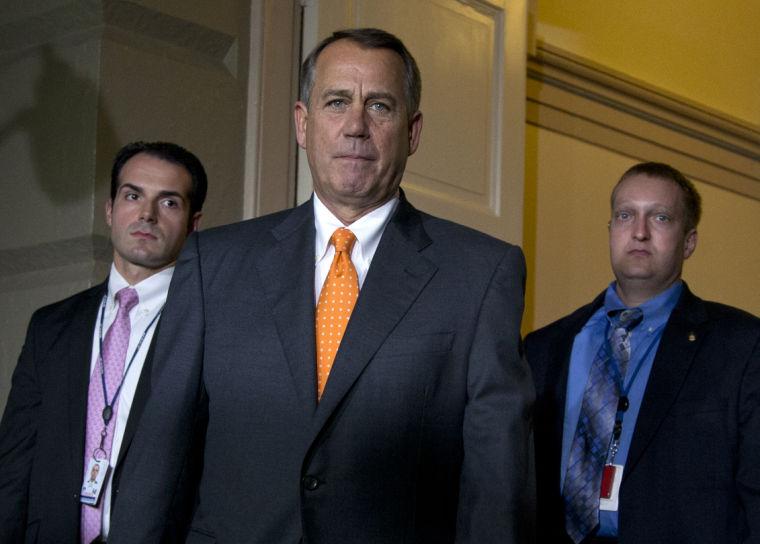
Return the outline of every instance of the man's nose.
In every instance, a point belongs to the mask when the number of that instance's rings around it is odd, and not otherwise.
[[[146,199],[142,204],[139,211],[139,219],[146,222],[155,222],[157,216],[156,203]]]
[[[359,138],[365,138],[369,135],[367,113],[363,105],[355,104],[350,107],[346,113],[345,123],[343,129],[344,135],[348,137]]]
[[[633,229],[633,237],[638,240],[644,240],[648,239],[650,235],[649,228],[648,218],[644,214],[636,216],[634,220]]]

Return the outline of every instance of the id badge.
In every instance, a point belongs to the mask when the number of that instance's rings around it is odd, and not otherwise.
[[[600,496],[600,510],[610,511],[614,512],[618,510],[619,496],[619,491],[622,479],[624,465],[619,465],[609,464],[604,466]]]
[[[109,468],[109,463],[107,459],[96,460],[91,458],[88,464],[87,468],[81,489],[80,496],[80,502],[92,506],[96,506],[100,497]]]

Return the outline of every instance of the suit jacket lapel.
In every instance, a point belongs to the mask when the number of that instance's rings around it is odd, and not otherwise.
[[[697,352],[700,342],[699,325],[707,320],[707,316],[702,302],[689,291],[688,287],[684,283],[684,290],[678,303],[671,315],[662,336],[648,381],[635,429],[629,453],[627,457],[624,478],[629,475],[636,465],[678,396]]]
[[[117,459],[116,466],[120,466],[129,448],[132,439],[135,433],[142,413],[151,391],[151,373],[156,341],[159,333],[160,320],[157,326],[143,364],[140,376],[132,403]]]
[[[77,479],[81,478],[83,470],[88,392],[92,354],[93,332],[98,321],[101,302],[107,288],[107,282],[88,292],[77,308],[72,311],[72,317],[67,329],[60,336],[61,342],[56,349],[62,359],[73,361],[67,373],[68,423],[68,440],[70,456],[70,465]]]
[[[421,250],[432,242],[422,226],[420,214],[402,197],[395,215],[386,228],[373,259],[332,368],[329,379],[317,410],[313,430],[313,438],[315,437],[387,337],[404,315],[437,270],[436,266],[420,254]]]
[[[591,304],[584,307],[575,313],[565,325],[565,332],[559,335],[559,345],[552,347],[550,351],[553,355],[545,380],[550,389],[546,395],[555,403],[547,417],[551,418],[554,441],[552,451],[556,452],[556,457],[551,460],[553,466],[560,466],[563,438],[567,387],[572,352],[575,339],[586,323],[604,302],[604,291]],[[554,471],[558,479],[560,475],[559,471]],[[559,485],[555,487],[559,491]]]
[[[257,266],[266,296],[273,313],[280,340],[295,384],[307,416],[311,418],[316,407],[316,364],[314,326],[314,260],[315,228],[312,202],[308,201],[294,210],[282,223],[272,230],[276,242],[260,259]]]

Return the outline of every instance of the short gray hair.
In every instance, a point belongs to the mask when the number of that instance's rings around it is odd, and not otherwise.
[[[314,83],[317,58],[325,48],[336,41],[344,39],[350,40],[365,48],[372,49],[388,49],[398,54],[404,63],[405,73],[405,94],[407,113],[410,118],[419,108],[421,97],[421,76],[415,60],[404,45],[402,41],[392,34],[376,28],[356,28],[336,31],[330,36],[321,41],[311,52],[302,64],[300,72],[300,87],[299,100],[308,106]]]

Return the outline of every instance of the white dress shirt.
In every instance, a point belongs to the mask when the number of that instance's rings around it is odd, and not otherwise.
[[[165,302],[174,267],[169,267],[132,286],[137,292],[139,299],[138,303],[130,312],[131,333],[125,363],[125,375],[122,387],[118,397],[118,407],[110,458],[111,470],[101,499],[103,503],[102,535],[107,538],[110,526],[111,488],[113,469],[117,461],[127,422],[139,379],[156,326],[155,321],[146,332],[146,328],[162,309]],[[104,338],[119,309],[114,296],[118,291],[129,285],[112,264],[109,277],[106,304],[102,327]],[[101,327],[99,311],[93,336],[92,354],[90,372],[91,380],[99,360]],[[131,367],[126,368],[144,332],[146,333],[139,352],[135,354]]]
[[[330,243],[330,239],[335,230],[342,227],[348,228],[357,237],[351,253],[351,260],[357,272],[359,287],[361,289],[378,245],[386,226],[398,205],[399,200],[397,196],[378,208],[361,217],[349,225],[344,225],[319,199],[315,192],[313,199],[316,232],[315,245],[315,306],[318,302],[321,290],[330,268],[335,252],[334,246]]]

